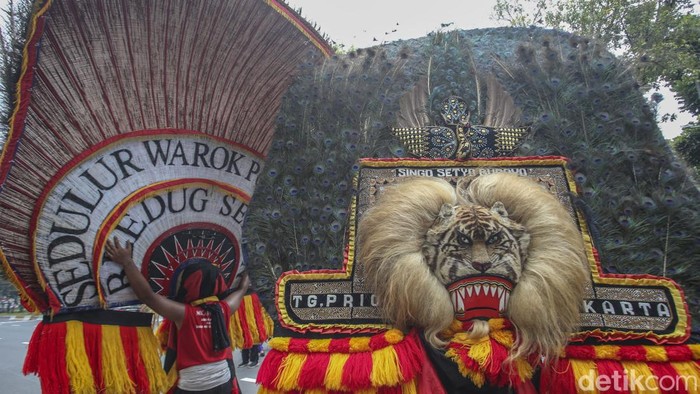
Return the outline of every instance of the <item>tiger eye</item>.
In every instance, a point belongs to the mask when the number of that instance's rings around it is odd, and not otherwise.
[[[499,240],[501,233],[500,231],[492,235],[487,239],[486,244],[489,245],[490,245],[497,242]]]
[[[457,236],[457,242],[462,245],[470,246],[472,243],[472,241],[467,235],[460,233]]]

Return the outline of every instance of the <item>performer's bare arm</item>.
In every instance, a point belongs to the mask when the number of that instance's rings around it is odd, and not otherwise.
[[[246,270],[242,275],[240,284],[237,290],[236,290],[225,298],[224,300],[229,306],[231,313],[237,310],[246,292],[250,285],[250,279]]]
[[[105,251],[108,258],[123,267],[126,275],[133,290],[137,297],[145,304],[158,314],[175,323],[179,329],[184,319],[185,313],[185,305],[155,293],[134,263],[132,257],[132,246],[128,241],[123,248],[116,236],[113,241],[107,241]]]

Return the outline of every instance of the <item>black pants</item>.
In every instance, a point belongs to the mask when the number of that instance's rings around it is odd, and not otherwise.
[[[191,394],[189,393],[198,394],[232,394],[232,381],[229,381],[221,385],[207,390],[201,391],[189,391],[178,388],[175,389],[175,394]]]
[[[252,348],[244,349],[241,350],[242,358],[242,362],[245,364],[249,363],[247,362],[257,363],[259,359],[259,345],[253,345]]]

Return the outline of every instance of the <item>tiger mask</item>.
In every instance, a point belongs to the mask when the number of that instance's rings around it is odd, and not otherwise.
[[[455,318],[454,295],[448,289],[451,283],[462,278],[484,274],[508,279],[514,286],[504,308],[504,314],[516,328],[517,340],[510,356],[515,357],[537,354],[545,361],[554,359],[569,337],[577,328],[585,284],[590,280],[581,235],[570,214],[553,195],[531,180],[516,175],[500,173],[480,176],[470,182],[461,180],[455,188],[448,182],[439,178],[419,177],[407,180],[386,189],[376,204],[363,214],[358,229],[358,259],[363,265],[368,283],[378,297],[381,310],[388,322],[401,329],[420,328],[431,345],[439,349],[446,344],[438,334],[449,326]],[[488,324],[475,319],[472,337],[488,335]]]

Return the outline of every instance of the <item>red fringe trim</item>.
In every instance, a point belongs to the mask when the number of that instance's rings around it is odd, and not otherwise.
[[[251,299],[253,307],[253,312],[259,336],[261,343],[265,342],[269,335],[265,327],[265,323],[263,313],[263,307],[256,292],[251,294]]]
[[[622,379],[625,375],[625,371],[621,363],[617,361],[607,360],[600,360],[596,362],[599,377],[608,376],[610,382],[622,382]],[[611,384],[609,388],[606,392],[606,394],[630,394],[629,390],[626,390],[624,384]],[[619,386],[620,390],[616,390]]]
[[[101,371],[103,370],[102,361],[102,330],[99,324],[83,323],[83,330],[86,353],[92,367],[93,379],[100,389],[104,389],[104,383]]]
[[[252,336],[250,332],[250,328],[245,317],[246,313],[247,313],[245,303],[241,302],[239,307],[236,312],[238,315],[244,341],[244,342],[241,348],[246,349],[252,347],[253,343]]]
[[[365,351],[358,351],[362,346],[350,351],[350,338],[334,339],[329,342],[328,351],[309,351],[308,346],[310,340],[304,339],[290,339],[285,351],[278,350],[273,348],[265,358],[258,373],[257,383],[266,389],[274,391],[279,390],[277,379],[289,365],[285,365],[285,356],[293,354],[305,354],[305,360],[299,371],[295,389],[303,390],[326,390],[327,379],[337,379],[328,374],[329,361],[332,354],[347,354],[348,357],[342,368],[342,374],[337,377],[340,381],[334,381],[336,387],[340,386],[352,392],[373,389],[380,393],[399,393],[403,390],[401,386],[415,380],[422,371],[422,362],[425,358],[417,332],[412,332],[396,343],[388,343],[385,333],[377,334],[369,340],[369,348],[364,347]],[[396,387],[373,387],[372,376],[374,367],[379,368],[392,368],[400,371],[401,380]],[[374,352],[389,347],[396,354],[396,358],[391,357],[387,359],[385,355],[373,355]],[[384,357],[381,365],[374,366],[375,357]]]
[[[35,329],[29,342],[29,343],[22,371],[25,376],[31,373],[37,374],[39,370],[38,362],[41,349],[40,341],[41,341],[44,328],[44,322],[39,322]]]
[[[275,389],[277,382],[276,380],[281,366],[285,356],[285,353],[272,349],[271,349],[265,357],[264,360],[259,369],[256,382],[264,387],[268,389]],[[315,374],[326,376],[317,371]]]
[[[364,389],[372,386],[371,379],[372,368],[373,364],[372,360],[372,356],[370,352],[354,353],[344,365],[342,379],[343,386],[353,391]]]
[[[541,373],[540,394],[576,393],[575,378],[571,367],[568,360],[562,360],[557,361],[554,365],[543,368]]]
[[[42,392],[56,394],[66,394],[70,393],[70,385],[66,362],[66,323],[59,323],[45,324],[43,332],[40,339],[41,354],[38,361],[38,366],[37,373],[40,377]]]
[[[673,381],[676,382],[680,381],[680,376],[674,368],[670,364],[664,363],[648,363],[648,367],[654,375],[660,378],[665,376],[672,377]],[[675,387],[669,387],[664,384],[660,384],[662,385],[658,385],[659,391],[663,394],[688,394],[688,392],[685,388],[683,384],[680,384]],[[670,390],[665,390],[666,388],[670,388]]]
[[[136,327],[126,327],[122,326],[120,329],[120,334],[124,349],[127,365],[132,366],[129,370],[129,375],[137,388],[148,388],[150,387],[148,375],[140,355],[139,350],[138,332],[137,332]]]
[[[311,389],[320,387],[324,387],[325,374],[319,373],[319,371],[326,371],[330,360],[330,354],[324,354],[323,353],[306,361],[302,367],[300,375],[298,380],[298,384],[301,389]]]

